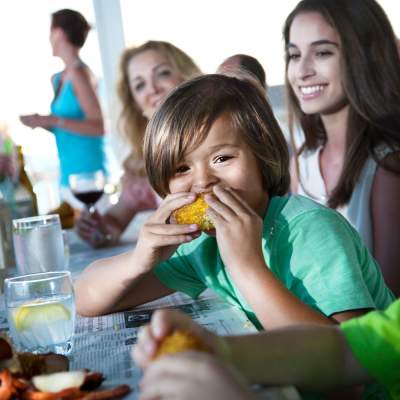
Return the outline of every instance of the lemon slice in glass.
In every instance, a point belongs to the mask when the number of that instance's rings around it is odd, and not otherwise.
[[[18,308],[14,317],[16,331],[21,331],[29,329],[34,325],[55,323],[53,322],[71,319],[71,313],[62,303],[39,303],[31,302],[33,303],[26,304]]]

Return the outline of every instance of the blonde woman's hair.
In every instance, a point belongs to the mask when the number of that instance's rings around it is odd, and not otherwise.
[[[191,58],[181,50],[175,46],[167,42],[159,41],[148,41],[141,45],[125,49],[120,58],[119,73],[120,76],[117,87],[117,91],[122,107],[119,122],[120,130],[132,147],[132,151],[125,163],[125,168],[129,170],[134,170],[138,160],[143,160],[143,150],[142,150],[144,134],[148,120],[143,116],[142,112],[134,99],[130,89],[128,71],[128,65],[133,57],[147,50],[153,50],[162,53],[166,57],[173,67],[177,69],[183,80],[186,80],[200,74],[200,70]]]
[[[289,158],[287,145],[283,135],[262,90],[249,81],[234,77],[216,74],[212,74],[195,78],[181,85],[170,94],[152,117],[147,127],[144,142],[144,153],[146,170],[150,183],[159,195],[163,197],[169,193],[169,183],[174,174],[179,163],[187,152],[195,148],[205,140],[214,122],[222,115],[229,117],[232,127],[241,133],[243,141],[249,146],[256,158],[263,178],[263,187],[271,196],[287,194],[289,186]]]

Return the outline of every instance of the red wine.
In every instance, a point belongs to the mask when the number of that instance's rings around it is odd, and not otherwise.
[[[91,190],[93,191],[81,192],[74,192],[74,196],[79,200],[84,203],[88,206],[93,205],[99,200],[103,193],[103,190]]]

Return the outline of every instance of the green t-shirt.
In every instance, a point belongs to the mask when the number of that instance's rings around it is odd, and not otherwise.
[[[345,336],[354,355],[360,363],[369,373],[374,378],[388,389],[393,399],[400,399],[400,300],[396,300],[386,311],[377,311],[371,312],[362,317],[352,319],[341,324],[341,328]]]
[[[327,316],[349,310],[367,308],[385,309],[395,298],[385,285],[379,268],[356,232],[344,218],[336,212],[302,196],[271,197],[264,222],[262,238],[262,248],[266,264],[277,278],[295,295],[305,303]],[[168,287],[195,297],[208,287],[212,289],[228,301],[241,307],[256,326],[261,329],[260,323],[226,271],[218,250],[216,238],[204,234],[191,242],[180,246],[170,259],[157,266],[154,271],[159,280]]]

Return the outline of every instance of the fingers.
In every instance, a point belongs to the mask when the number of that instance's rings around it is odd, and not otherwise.
[[[97,212],[91,213],[84,209],[81,214],[79,219],[76,223],[76,230],[79,236],[90,244],[95,247],[99,247],[104,246],[107,242],[107,228],[103,221],[103,219]]]
[[[149,364],[153,358],[155,354],[157,349],[158,343],[154,336],[150,325],[147,325],[140,328],[139,331],[137,340],[138,340],[132,351],[132,356],[135,362],[142,368],[146,368]]]
[[[206,344],[216,353],[220,352],[216,349],[217,341],[216,336],[196,323],[188,316],[178,311],[172,310],[157,310],[153,315],[150,324],[140,329],[138,336],[138,341],[133,351],[133,356],[135,360],[142,368],[146,368],[154,356],[161,341],[175,330],[181,330],[189,332]]]
[[[165,224],[146,224],[146,234],[149,240],[155,239],[157,243],[157,246],[167,246],[179,244],[190,241],[197,237],[202,233],[198,231],[198,226],[195,224],[189,225],[185,225],[169,224],[171,225]]]
[[[214,196],[232,210],[236,216],[245,213],[254,213],[254,211],[246,202],[246,201],[241,198],[239,194],[232,189],[228,187],[224,188],[217,184],[214,188]]]
[[[189,316],[180,312],[173,310],[158,310],[152,315],[151,326],[154,337],[158,340],[161,340],[169,334],[175,330],[183,330],[191,332],[200,338],[205,336],[205,329],[200,326],[193,321]]]
[[[148,219],[144,227],[147,236],[151,239],[157,240],[158,246],[165,246],[181,244],[192,240],[200,235],[199,229],[196,224],[191,224],[180,225],[173,223],[168,223],[167,221],[171,222],[171,215],[176,209],[181,207],[186,204],[189,204],[195,200],[195,193],[176,193],[167,196],[156,212]]]
[[[81,213],[79,218],[77,222],[77,226],[81,227],[84,229],[91,229],[103,231],[107,229],[105,229],[106,223],[105,225],[104,218],[96,211],[92,212],[88,210],[84,209]]]
[[[156,243],[156,247],[163,248],[161,247],[176,246],[181,245],[181,244],[189,242],[195,239],[200,236],[201,233],[196,232],[192,234],[180,235],[173,235],[169,236],[163,235],[152,235],[155,237],[150,237],[147,239],[152,240]]]
[[[192,379],[193,371],[196,371],[196,364],[190,357],[190,353],[181,353],[176,355],[171,355],[165,356],[151,363],[145,371],[144,375],[140,383],[141,393],[141,399],[155,399],[159,397],[172,399],[177,385],[182,385],[190,379]]]
[[[212,372],[217,364],[214,357],[204,353],[196,352],[185,352],[177,354],[165,356],[151,363],[145,371],[144,377],[140,383],[141,391],[141,399],[145,400],[162,398],[163,399],[185,399],[190,397],[190,393],[198,393],[211,378]]]
[[[189,204],[195,201],[196,195],[195,193],[180,192],[180,193],[169,194],[163,201],[158,209],[151,218],[152,221],[165,223],[170,217],[173,212],[177,209],[187,204]]]
[[[38,123],[39,114],[31,114],[29,115],[20,116],[20,121],[24,124],[32,128],[36,127]]]
[[[229,188],[223,188],[217,184],[213,189],[213,194],[206,194],[205,199],[209,206],[207,213],[214,223],[218,224],[220,222],[229,222],[243,215],[252,215],[256,213],[239,195]]]

